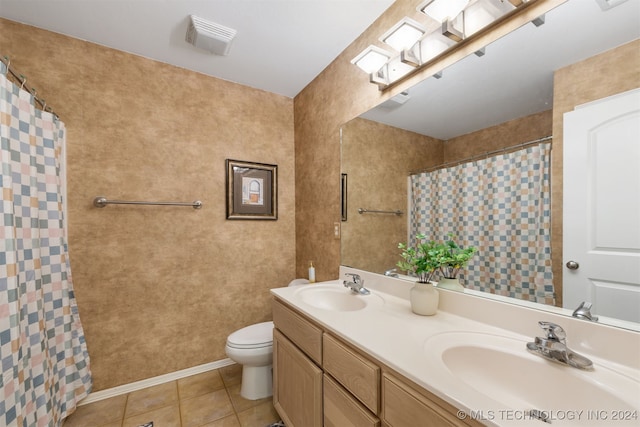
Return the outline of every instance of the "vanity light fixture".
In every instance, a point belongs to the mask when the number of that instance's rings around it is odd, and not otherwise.
[[[410,47],[415,44],[417,40],[421,38],[425,34],[426,30],[418,22],[406,17],[395,25],[380,38],[381,41],[387,44],[397,51],[401,51]]]
[[[383,89],[411,74],[417,69],[433,61],[442,54],[453,49],[454,45],[479,32],[526,3],[533,3],[529,0],[426,0],[417,7],[418,11],[441,23],[441,27],[426,34],[422,25],[408,18],[403,18],[379,39],[399,51],[399,55],[393,56],[386,51],[375,46],[371,46],[352,61],[370,74],[370,82],[376,84]],[[544,24],[544,15],[532,21],[536,26]],[[483,46],[474,52],[479,57],[485,55],[485,50]],[[410,33],[414,43],[404,40],[402,34]],[[379,62],[372,64],[366,55],[374,55]],[[441,70],[435,70],[434,77],[441,78]],[[602,1],[620,1],[618,0],[598,0]]]
[[[417,10],[442,24],[442,34],[457,42],[461,41],[465,37],[464,24],[464,10],[469,3],[469,0],[427,0],[419,5]]]
[[[433,32],[428,34],[418,41],[415,45],[408,49],[404,50],[401,54],[401,61],[414,67],[419,67],[445,51],[456,43],[438,31]]]
[[[441,23],[456,17],[463,11],[468,4],[470,0],[427,0],[418,6],[419,11]]]
[[[390,82],[394,82],[399,80],[415,69],[415,67],[411,64],[406,63],[401,60],[401,56],[396,56],[391,59],[379,69],[370,74],[370,81],[377,84],[382,87],[388,86]]]
[[[385,50],[373,45],[371,45],[363,51],[350,62],[369,74],[373,73],[381,68],[393,55]]]
[[[465,37],[469,37],[507,13],[513,10],[515,6],[511,3],[503,0],[479,0],[468,6],[464,11],[464,27]]]
[[[442,34],[456,42],[462,41],[465,37],[465,12],[463,11],[454,18],[445,20],[442,24]]]

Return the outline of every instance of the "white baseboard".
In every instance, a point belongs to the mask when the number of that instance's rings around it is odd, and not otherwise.
[[[92,393],[77,404],[80,406],[113,397],[172,381],[235,364],[232,360],[227,358],[217,361],[158,376],[135,382]]]

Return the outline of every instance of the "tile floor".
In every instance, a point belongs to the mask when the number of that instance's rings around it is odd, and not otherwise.
[[[215,370],[185,378],[81,406],[64,422],[63,427],[138,427],[153,420],[153,427],[265,427],[279,420],[279,416],[273,407],[271,397],[255,401],[246,400],[240,396],[241,366],[236,364]]]

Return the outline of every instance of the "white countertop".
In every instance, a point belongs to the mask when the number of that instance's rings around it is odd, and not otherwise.
[[[603,425],[604,416],[616,426],[639,425],[640,419],[640,334],[591,324],[578,320],[449,291],[440,291],[440,308],[437,314],[430,316],[420,316],[412,313],[408,297],[410,282],[367,273],[359,270],[341,267],[341,277],[346,272],[356,272],[365,278],[365,286],[373,293],[368,296],[351,295],[355,298],[369,299],[367,307],[356,311],[332,311],[318,308],[304,302],[300,294],[309,286],[342,286],[342,279],[304,286],[272,289],[272,294],[293,306],[329,331],[461,410],[459,417],[477,417],[486,425],[506,426],[525,425],[540,426],[547,425],[531,418],[525,410],[533,408],[508,408],[490,397],[491,388],[481,393],[452,375],[429,345],[444,341],[446,333],[476,333],[493,335],[514,344],[516,353],[521,343],[523,357],[539,358],[526,352],[526,343],[542,335],[536,320],[549,320],[561,324],[567,332],[568,347],[592,359],[595,366],[612,366],[620,373],[638,382],[637,397],[628,399],[630,407],[638,410],[637,418],[626,422],[609,419],[622,414],[611,414],[612,408],[587,408],[601,413],[586,413],[584,408],[568,407],[560,409],[536,408],[550,413],[554,425]],[[590,351],[606,345],[607,349],[600,352]],[[626,353],[614,361],[611,355]],[[618,351],[609,350],[610,345],[618,346]],[[619,351],[621,345],[627,346],[627,351]],[[555,387],[551,378],[549,387]],[[578,369],[562,366],[562,369]]]

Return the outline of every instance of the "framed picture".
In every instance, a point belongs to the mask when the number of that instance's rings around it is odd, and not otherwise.
[[[226,219],[269,220],[277,220],[277,165],[266,164],[226,159],[226,166],[227,173],[226,182]]]

